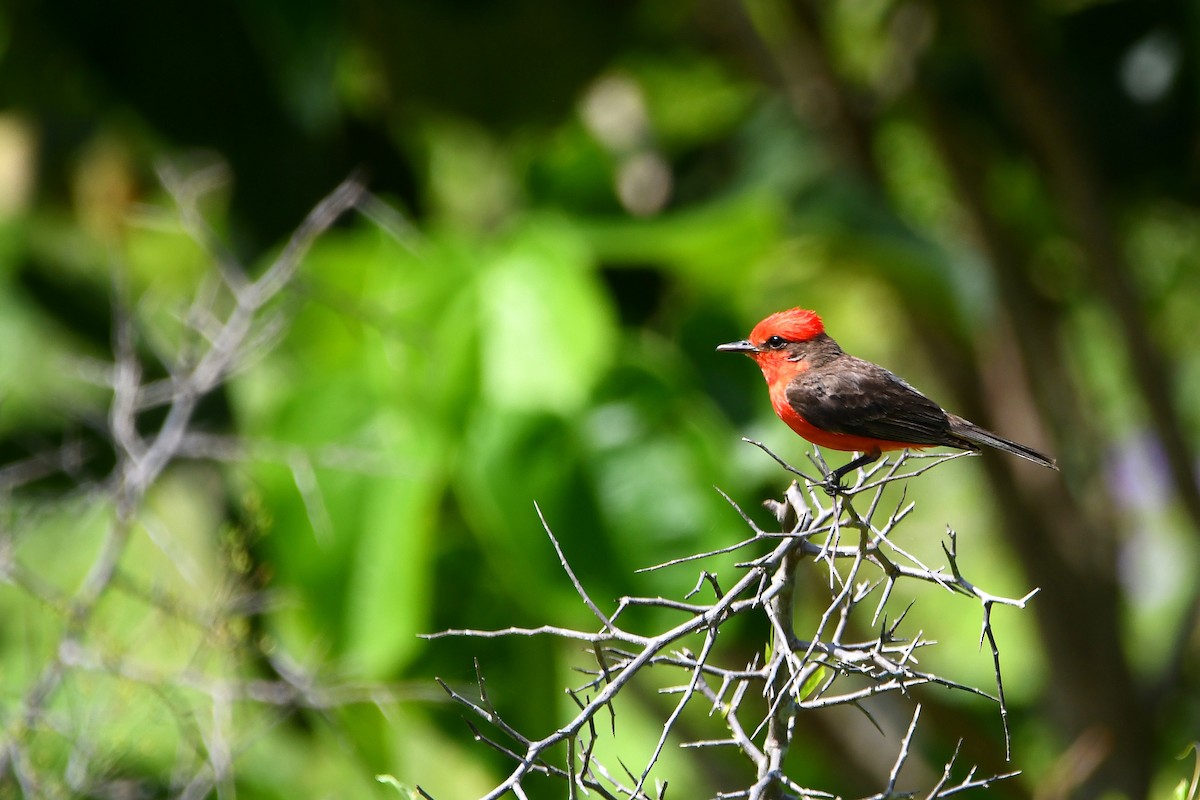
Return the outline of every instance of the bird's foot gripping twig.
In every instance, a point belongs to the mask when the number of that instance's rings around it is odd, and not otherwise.
[[[812,484],[822,490],[830,497],[847,494],[848,488],[843,482],[844,474],[843,470],[832,470],[821,480]]]
[[[828,496],[833,497],[846,494],[848,489],[853,487],[847,487],[844,482],[845,475],[854,468],[852,461],[851,463],[839,468],[829,471],[820,482],[814,484],[822,489]]]
[[[820,483],[820,487],[831,497],[840,494],[844,494],[847,490],[842,481],[846,474],[877,461],[881,456],[881,452],[878,448],[863,454],[844,465],[830,471]]]
[[[819,452],[814,448],[813,462],[825,475],[821,478],[815,478],[796,468],[777,455],[764,444],[756,440],[744,437],[742,441],[753,445],[768,455],[785,469],[803,479],[807,485],[821,488],[831,497],[849,492],[852,487],[847,487],[842,483],[845,475],[859,468],[876,462],[881,456],[881,451],[875,450],[864,453],[841,467],[825,472],[827,467]]]

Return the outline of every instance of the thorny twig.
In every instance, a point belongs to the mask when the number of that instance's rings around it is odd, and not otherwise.
[[[917,649],[933,645],[920,631],[906,640],[898,632],[913,604],[890,616],[885,612],[897,581],[918,581],[978,599],[983,608],[983,638],[992,645],[999,705],[1008,759],[1008,725],[997,644],[989,613],[996,603],[1023,607],[1035,592],[1015,600],[988,594],[965,579],[960,569],[954,531],[945,550],[950,569],[928,567],[894,542],[895,529],[913,508],[904,497],[890,514],[882,510],[883,491],[960,455],[934,456],[906,452],[861,469],[854,485],[830,498],[813,491],[822,484],[792,468],[760,443],[750,441],[807,483],[793,482],[782,502],[767,503],[778,519],[779,530],[763,530],[725,494],[752,534],[727,547],[667,561],[645,569],[660,570],[766,545],[767,553],[740,563],[738,580],[724,592],[711,571],[701,570],[694,589],[682,600],[654,597],[622,597],[608,616],[596,606],[577,578],[547,521],[538,515],[565,572],[599,624],[595,631],[546,626],[492,630],[450,629],[427,637],[465,636],[481,638],[546,635],[588,643],[599,669],[581,670],[592,677],[569,691],[578,713],[553,733],[537,738],[518,732],[487,699],[482,670],[477,673],[478,703],[439,680],[453,699],[513,743],[512,748],[484,737],[471,725],[476,736],[512,759],[514,767],[483,799],[494,800],[510,793],[520,797],[525,777],[537,773],[568,778],[573,787],[636,800],[663,797],[663,787],[652,793],[650,777],[685,707],[702,697],[724,721],[729,736],[682,743],[685,748],[734,748],[755,766],[755,781],[744,789],[717,793],[718,797],[757,800],[835,796],[824,791],[801,786],[786,774],[785,761],[800,710],[850,704],[875,719],[864,703],[876,696],[930,684],[990,697],[986,692],[918,668]],[[614,698],[650,665],[684,670],[684,683],[664,690],[679,696],[642,771],[636,775],[622,765],[628,780],[615,778],[596,755],[596,714],[609,708],[615,736]],[[740,669],[720,666],[718,642],[722,626],[735,616],[764,613],[773,636],[762,654]],[[809,560],[825,570],[829,599],[813,630],[798,634],[793,628],[796,576]],[[912,790],[900,790],[901,770],[911,754],[921,709],[917,704],[893,766],[875,800],[913,796]],[[656,635],[637,634],[624,623],[631,610],[649,607],[685,614],[685,620]],[[1014,772],[978,778],[973,767],[957,784],[951,778],[958,750],[926,797],[946,797],[1018,774]],[[765,714],[744,702],[752,690],[766,700]],[[695,599],[706,582],[716,595],[709,603]],[[684,643],[697,633],[704,636],[695,654]],[[858,608],[874,595],[868,625]],[[867,498],[868,509],[860,515],[855,502]],[[858,630],[875,629],[876,638],[863,638]]]

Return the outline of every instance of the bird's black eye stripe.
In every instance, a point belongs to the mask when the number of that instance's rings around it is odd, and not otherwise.
[[[787,340],[777,334],[768,338],[764,343],[765,346],[770,349],[781,349],[788,344]]]

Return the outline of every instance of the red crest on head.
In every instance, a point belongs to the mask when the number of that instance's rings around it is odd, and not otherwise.
[[[806,341],[824,332],[822,319],[813,311],[798,307],[775,313],[765,318],[755,326],[750,335],[750,341],[758,345],[770,338],[777,335],[789,341]]]

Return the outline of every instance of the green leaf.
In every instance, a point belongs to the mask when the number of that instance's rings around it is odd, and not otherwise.
[[[591,268],[587,250],[574,232],[550,221],[542,221],[517,235],[495,258],[480,281],[482,391],[490,404],[511,410],[569,412],[581,407],[611,362],[615,335],[615,323],[608,299]]]
[[[704,285],[714,291],[725,293],[746,283],[758,265],[779,250],[785,222],[785,208],[774,195],[763,192],[745,192],[735,196],[676,213],[645,219],[607,219],[587,222],[583,227],[589,243],[601,260],[618,264],[660,264],[685,280]]]
[[[800,688],[799,697],[803,700],[807,699],[812,696],[825,680],[828,673],[828,668],[824,666],[819,666]]]
[[[417,652],[420,642],[417,635],[427,630],[436,510],[443,491],[442,450],[437,439],[416,423],[416,417],[392,414],[377,421],[377,437],[384,451],[403,455],[396,459],[397,475],[371,481],[358,521],[357,547],[349,570],[345,611],[346,651],[366,677],[387,678]]]

